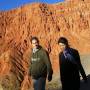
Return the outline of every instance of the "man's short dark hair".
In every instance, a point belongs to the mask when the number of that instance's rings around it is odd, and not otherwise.
[[[39,43],[39,39],[36,37],[32,37],[31,40],[31,44],[34,39],[35,41],[36,39],[37,43]]]
[[[58,45],[60,43],[66,44],[64,45],[68,46],[68,40],[64,37],[60,37],[58,41]]]

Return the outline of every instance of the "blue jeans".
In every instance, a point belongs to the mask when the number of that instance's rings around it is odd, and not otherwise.
[[[33,84],[34,90],[45,90],[46,80],[46,78],[45,77],[41,77],[38,79],[33,79]]]

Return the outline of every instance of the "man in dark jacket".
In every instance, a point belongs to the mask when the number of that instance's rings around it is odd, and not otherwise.
[[[80,57],[78,51],[74,49],[69,47],[68,42],[68,41],[65,37],[61,37],[60,39],[59,37],[58,44],[60,45],[61,49],[61,51],[59,55],[60,70],[61,80],[62,86],[62,90],[79,90],[80,88],[80,77],[79,72],[80,72],[85,82],[87,82],[87,78],[84,70],[82,66],[80,61]]]
[[[51,81],[52,79],[52,75],[53,73],[51,64],[48,53],[39,45],[39,41],[37,37],[32,37],[31,41],[32,47],[32,51],[30,59],[31,60],[30,69],[30,74],[32,78],[33,82],[34,90],[45,90],[46,78],[47,77],[48,77],[48,81]]]

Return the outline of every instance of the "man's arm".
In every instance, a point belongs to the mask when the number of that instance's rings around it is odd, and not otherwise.
[[[52,67],[49,56],[48,52],[44,51],[43,54],[44,61],[47,66],[47,68],[48,80],[51,81],[52,80],[52,76],[53,72]]]
[[[83,67],[80,60],[80,56],[78,52],[79,51],[74,52],[76,53],[75,56],[76,54],[75,58],[76,56],[77,65],[80,72],[82,76],[84,81],[87,82],[87,76],[86,75]]]

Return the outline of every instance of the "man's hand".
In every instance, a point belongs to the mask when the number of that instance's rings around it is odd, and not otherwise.
[[[52,79],[52,75],[48,75],[48,81],[50,82]]]
[[[84,83],[88,83],[88,78],[87,76],[84,80]]]

